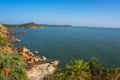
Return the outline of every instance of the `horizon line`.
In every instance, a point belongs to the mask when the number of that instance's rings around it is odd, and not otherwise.
[[[65,24],[51,24],[43,23],[31,22],[19,23],[1,23],[0,21],[0,24],[4,24],[13,25],[17,25],[30,23],[40,24],[47,25],[69,25],[73,27],[86,27],[90,28],[88,27],[95,28],[116,28],[120,29],[120,27],[117,27],[113,26],[115,27],[111,26],[101,26],[89,25],[90,26],[86,25],[77,25]]]

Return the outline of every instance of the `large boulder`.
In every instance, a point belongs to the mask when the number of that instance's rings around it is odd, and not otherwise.
[[[40,60],[40,59],[35,57],[34,60],[35,62],[39,62]]]
[[[50,63],[46,63],[44,64],[40,64],[35,66],[30,70],[27,71],[28,76],[29,80],[44,80],[45,77],[49,75],[51,75],[55,72],[56,68],[54,68]]]
[[[23,48],[23,52],[30,52],[30,50],[24,47]]]
[[[48,59],[44,56],[41,57],[43,58],[41,58],[43,62],[46,62],[47,60]]]

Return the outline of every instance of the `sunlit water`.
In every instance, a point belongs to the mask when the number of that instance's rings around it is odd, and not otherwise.
[[[20,34],[15,36],[23,41],[14,45],[19,46],[24,46],[28,48],[32,51],[36,51],[34,50],[40,51],[39,56],[45,56],[52,59],[57,59],[61,61],[61,65],[63,65],[68,62],[72,59],[78,59],[91,57],[93,56],[99,58],[104,65],[109,66],[120,66],[120,29],[95,28],[79,27],[66,27],[68,28],[62,27],[45,27],[47,28],[39,29],[41,28],[33,29],[16,29],[12,31],[21,31],[28,32],[28,34]]]

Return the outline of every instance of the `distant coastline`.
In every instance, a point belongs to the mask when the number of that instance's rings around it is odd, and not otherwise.
[[[108,27],[102,26],[104,27],[100,26],[83,26],[85,25],[81,26],[75,26],[67,24],[40,24],[33,22],[27,22],[29,23],[17,24],[4,24],[0,23],[3,25],[9,28],[39,28],[52,27],[78,27],[82,28],[80,27],[85,28],[95,28],[99,29],[97,28],[102,29],[120,29],[119,27],[113,27],[109,26],[111,27],[106,26]]]
[[[9,28],[45,28],[46,26],[55,27],[72,27],[72,25],[56,25],[44,24],[39,24],[32,22],[28,22],[30,23],[18,24],[1,24]]]

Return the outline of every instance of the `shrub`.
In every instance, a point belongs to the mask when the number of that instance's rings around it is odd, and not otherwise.
[[[114,74],[114,70],[113,68],[105,67],[102,65],[101,64],[99,60],[100,59],[94,58],[96,57],[93,57],[89,58],[86,62],[81,59],[76,60],[72,60],[70,64],[65,64],[67,65],[63,68],[59,68],[55,74],[54,74],[52,78],[54,78],[51,80],[114,80],[115,75],[114,77],[113,74]]]
[[[16,55],[8,53],[9,54],[4,53],[0,53],[0,80],[27,80],[27,76],[25,68],[26,68],[26,64],[22,61],[20,55]]]

